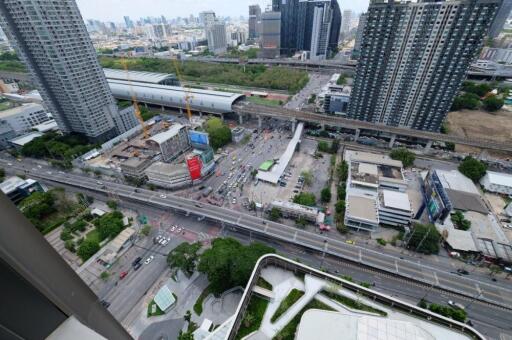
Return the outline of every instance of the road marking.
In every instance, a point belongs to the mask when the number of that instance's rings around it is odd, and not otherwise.
[[[296,241],[297,235],[299,233],[295,232],[293,239],[295,241]]]
[[[398,263],[395,259],[395,265],[396,271],[398,274],[399,270],[398,267]]]
[[[477,284],[479,283],[475,283],[476,288],[479,294],[482,294],[482,291],[479,285]]]
[[[434,276],[436,285],[439,285],[439,280],[436,272],[435,271],[433,272]]]
[[[359,249],[359,260],[361,263],[362,259],[362,251],[363,250]]]

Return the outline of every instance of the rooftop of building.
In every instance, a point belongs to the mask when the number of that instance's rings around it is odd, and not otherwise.
[[[372,198],[355,195],[351,195],[350,192],[347,196],[346,205],[346,215],[355,218],[362,220],[368,221],[374,223],[378,223],[378,213],[377,206],[375,198]]]
[[[32,141],[34,139],[43,136],[43,133],[39,132],[32,132],[15,138],[10,140],[9,142],[18,146],[22,146]]]
[[[185,163],[173,164],[161,162],[156,162],[152,164],[145,170],[147,174],[148,173],[152,173],[160,175],[169,176],[175,175],[178,174],[188,174],[188,169]]]
[[[457,170],[445,170],[435,169],[435,171],[438,176],[443,188],[452,190],[480,195],[479,191],[473,182],[467,177]]]
[[[471,211],[478,212],[482,214],[487,214],[489,211],[482,198],[480,194],[471,193],[467,192],[459,191],[451,189],[445,189],[447,195],[454,209],[458,210],[467,211]]]
[[[148,83],[161,84],[168,80],[176,80],[176,76],[173,74],[152,72],[138,71],[127,71],[118,69],[114,69],[104,68],[103,70],[107,79],[113,79],[131,81],[141,82]]]
[[[149,140],[153,141],[159,145],[163,143],[176,136],[184,126],[180,124],[172,124],[169,129],[163,132],[157,134],[149,138]]]
[[[275,200],[270,203],[274,206],[283,208],[284,209],[288,209],[293,210],[298,212],[302,212],[312,214],[316,214],[320,211],[317,208],[303,205],[291,202],[279,200]]]
[[[144,164],[149,162],[150,160],[147,158],[135,157],[131,157],[127,159],[120,164],[121,166],[133,168],[137,168]]]
[[[388,190],[382,190],[379,196],[382,207],[387,208],[401,210],[407,212],[411,212],[412,209],[408,194],[403,192],[394,191]]]
[[[28,112],[32,112],[43,111],[45,110],[43,106],[39,104],[35,103],[27,103],[20,105],[16,106],[12,106],[6,109],[0,110],[0,118],[5,118],[19,114]]]
[[[46,132],[54,130],[56,130],[59,128],[58,125],[56,121],[52,119],[49,120],[44,122],[40,124],[33,126],[32,129],[34,129],[38,131],[39,132]]]
[[[482,178],[481,182],[488,180],[491,184],[508,187],[512,187],[512,175],[510,174],[495,172],[491,171],[487,171],[486,175]]]
[[[3,181],[0,185],[0,189],[3,193],[7,195],[26,183],[26,181],[21,178],[16,176],[11,176],[13,177],[9,177]]]
[[[353,162],[361,162],[380,165],[386,165],[392,167],[398,168],[402,168],[403,166],[401,161],[391,159],[390,157],[385,154],[381,154],[365,152],[349,150],[346,155],[349,156],[349,160]]]

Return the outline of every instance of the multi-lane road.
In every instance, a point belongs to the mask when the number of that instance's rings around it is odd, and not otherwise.
[[[224,227],[236,226],[255,234],[262,234],[267,237],[286,242],[361,265],[382,270],[390,274],[397,275],[415,280],[465,296],[470,301],[475,299],[512,309],[512,290],[504,285],[497,284],[491,281],[487,282],[478,277],[470,277],[460,276],[448,270],[421,263],[417,259],[395,256],[371,249],[345,243],[341,241],[326,238],[325,236],[266,220],[259,217],[219,207],[172,195],[161,196],[160,193],[113,182],[101,181],[82,175],[61,173],[52,168],[31,168],[21,163],[16,162],[9,167],[0,159],[0,165],[20,172],[24,172],[32,177],[63,184],[83,189],[112,194],[124,200],[130,200],[140,203],[187,214],[198,215],[220,222]]]

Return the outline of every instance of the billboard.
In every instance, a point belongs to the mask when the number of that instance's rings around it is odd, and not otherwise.
[[[200,156],[196,155],[187,159],[187,165],[189,170],[190,176],[192,180],[196,180],[201,178],[201,174],[202,164]]]
[[[208,133],[189,130],[188,135],[189,133],[189,137],[190,143],[194,146],[208,146],[209,144],[209,137]]]

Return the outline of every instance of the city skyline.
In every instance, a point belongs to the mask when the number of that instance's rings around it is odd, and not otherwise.
[[[124,22],[123,16],[130,16],[132,20],[148,16],[157,17],[164,16],[168,18],[176,18],[178,17],[187,18],[192,14],[197,17],[201,11],[212,10],[220,17],[238,17],[243,16],[248,18],[248,11],[249,5],[258,4],[261,8],[262,12],[271,4],[270,0],[219,1],[209,0],[199,2],[191,0],[176,1],[156,0],[150,0],[146,2],[144,6],[140,6],[140,2],[133,0],[122,1],[120,0],[110,0],[106,1],[98,0],[76,0],[77,4],[84,19],[94,19],[104,21]],[[338,1],[341,10],[351,9],[356,13],[360,13],[366,11],[370,0],[344,1]]]

